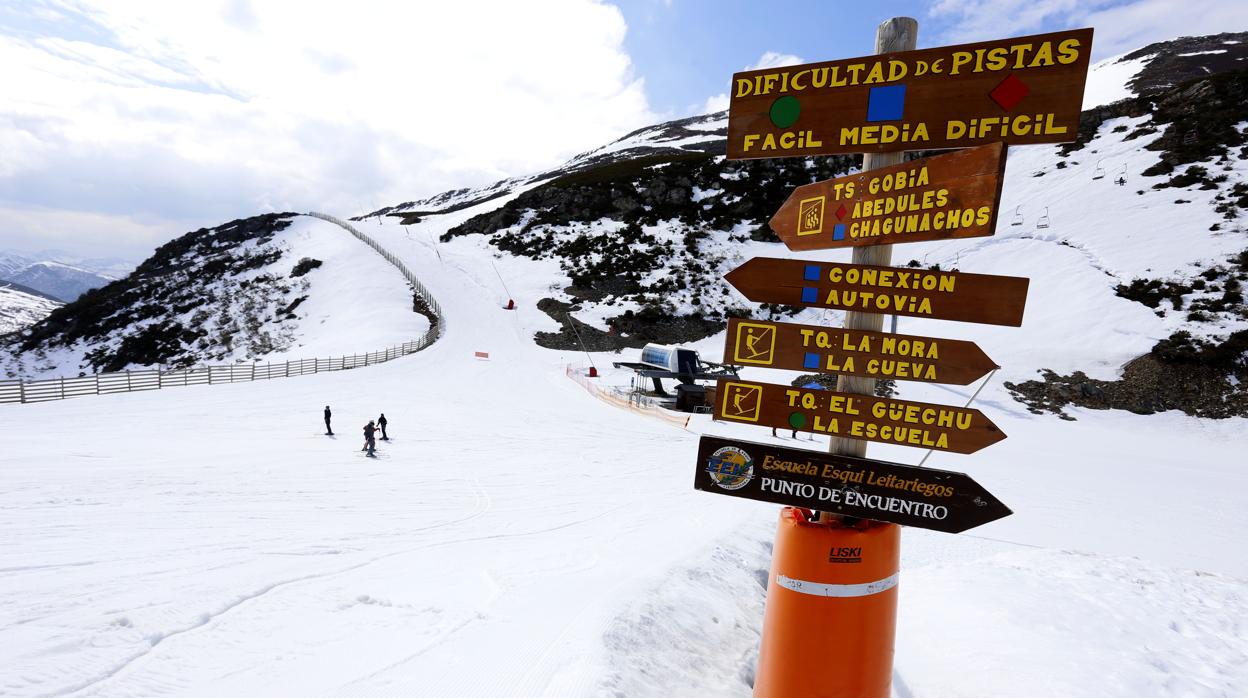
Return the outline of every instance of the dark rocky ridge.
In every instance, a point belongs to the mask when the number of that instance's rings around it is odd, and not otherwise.
[[[188,233],[161,246],[129,276],[86,293],[77,300],[53,311],[47,318],[25,330],[6,336],[0,345],[15,357],[7,367],[9,374],[21,373],[26,364],[38,365],[47,351],[79,344],[94,347],[85,354],[86,364],[79,367],[79,372],[120,370],[130,365],[188,366],[243,345],[258,355],[274,349],[282,341],[279,309],[290,309],[297,283],[266,274],[239,276],[273,263],[283,255],[283,249],[265,243],[291,223],[294,213],[266,214]],[[250,250],[239,249],[251,242]]]
[[[1065,419],[1073,419],[1062,408],[1072,405],[1093,409],[1119,409],[1145,415],[1176,408],[1191,416],[1213,418],[1248,417],[1248,341],[1248,331],[1239,331],[1219,342],[1196,339],[1186,332],[1180,332],[1158,343],[1151,352],[1126,363],[1121,379],[1113,381],[1090,379],[1081,371],[1064,377],[1048,370],[1041,370],[1041,379],[1028,381],[1019,384],[1005,383],[1006,388],[1033,413],[1051,412]]]
[[[1123,56],[1122,61],[1152,57],[1143,68],[1128,84],[1137,96],[1148,96],[1190,80],[1214,74],[1245,68],[1248,61],[1248,32],[1237,32],[1195,37],[1181,37],[1177,39],[1151,44]]]

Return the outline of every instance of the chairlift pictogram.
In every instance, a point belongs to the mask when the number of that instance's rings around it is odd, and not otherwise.
[[[1107,175],[1101,165],[1103,159],[1098,161],[1093,174],[1092,179],[1097,180],[1104,178]]]
[[[1049,209],[1046,205],[1044,214],[1037,221],[1036,228],[1041,229],[1050,228],[1050,219],[1048,213]]]
[[[1010,224],[1012,226],[1020,226],[1024,224],[1024,219],[1021,213],[1021,205],[1016,207],[1016,210]]]

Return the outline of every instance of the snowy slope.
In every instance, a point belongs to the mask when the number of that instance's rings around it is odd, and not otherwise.
[[[542,263],[493,257],[472,238],[436,245],[413,230],[362,225],[418,269],[450,318],[447,335],[426,352],[368,369],[283,381],[114,396],[12,408],[1,422],[0,495],[0,544],[5,562],[0,581],[0,683],[10,695],[272,695],[745,696],[764,593],[758,582],[777,508],[692,491],[695,435],[600,403],[563,376],[562,363],[576,358],[532,346],[530,334],[551,322],[535,308],[503,311],[492,262],[526,294],[542,284]],[[1016,515],[961,537],[907,530],[897,668],[900,695],[1228,695],[1245,681],[1245,629],[1225,621],[1248,613],[1248,561],[1237,546],[1248,521],[1234,494],[1248,478],[1236,460],[1243,451],[1245,419],[1208,423],[1181,416],[1080,412],[1074,424],[1029,415],[993,384],[979,402],[1012,438],[977,456],[934,455],[931,465],[969,471],[1015,509]],[[385,410],[395,439],[372,461],[357,452],[359,424]],[[1019,251],[1068,248],[1023,239],[1014,252],[982,258],[1006,268],[1019,264]],[[338,439],[321,435],[320,408],[328,402],[335,409]],[[761,439],[759,431],[700,421],[695,428]],[[872,446],[876,456],[913,462],[921,452]],[[1001,337],[989,354],[1007,357],[1027,339]],[[934,388],[942,402],[956,402],[964,389]],[[1184,520],[1201,520],[1204,536],[1194,541]],[[1040,307],[1061,304],[1045,290],[1032,298]],[[1081,317],[1053,332],[1068,334],[1092,321]]]
[[[0,335],[16,331],[32,324],[45,317],[51,312],[63,304],[50,298],[32,293],[24,287],[17,287],[9,282],[0,281]]]
[[[288,226],[269,237],[253,239],[241,244],[223,244],[209,256],[191,250],[156,269],[141,267],[132,279],[134,289],[126,292],[110,311],[69,305],[75,317],[106,315],[86,322],[57,321],[66,331],[34,328],[50,336],[34,348],[0,359],[0,372],[40,378],[156,365],[189,365],[202,363],[273,362],[367,353],[413,340],[426,330],[429,320],[413,311],[411,292],[402,274],[379,255],[338,226],[307,216],[295,216]],[[303,274],[295,271],[303,258],[322,262]],[[135,316],[133,322],[114,322],[117,315]],[[118,326],[106,328],[100,320],[108,319]],[[80,330],[83,324],[94,329],[89,335]]]

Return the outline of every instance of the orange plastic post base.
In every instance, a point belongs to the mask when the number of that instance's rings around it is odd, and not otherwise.
[[[900,526],[866,521],[860,528],[807,521],[806,511],[786,506],[782,511],[776,535],[754,694],[755,698],[886,698],[890,695],[898,593]]]

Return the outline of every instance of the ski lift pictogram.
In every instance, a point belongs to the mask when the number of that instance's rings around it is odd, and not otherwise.
[[[1023,225],[1024,221],[1023,217],[1021,214],[1021,205],[1016,207],[1015,213],[1010,224],[1012,226],[1019,226]]]
[[[1098,161],[1093,174],[1092,179],[1097,180],[1104,178],[1107,175],[1101,165],[1104,159]]]
[[[1124,164],[1121,169],[1116,179],[1115,178],[1115,183],[1120,186],[1124,186],[1127,180],[1126,175],[1127,166]]]
[[[1050,221],[1048,213],[1048,208],[1046,205],[1044,214],[1037,221],[1036,228],[1040,229],[1050,228]]]

